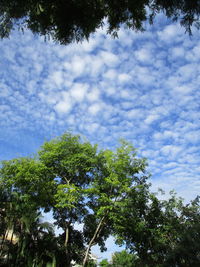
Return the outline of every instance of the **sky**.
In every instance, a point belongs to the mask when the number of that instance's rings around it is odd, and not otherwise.
[[[141,34],[121,28],[118,34],[118,40],[106,35],[106,29],[101,29],[87,41],[79,44],[74,43],[67,46],[56,44],[49,40],[45,42],[43,37],[35,36],[27,30],[24,34],[15,30],[8,39],[0,40],[0,161],[34,154],[42,143],[62,134],[67,131],[84,136],[92,143],[97,143],[100,148],[107,148],[114,149],[118,144],[119,138],[124,138],[129,141],[137,148],[139,157],[147,157],[151,175],[152,191],[162,188],[167,192],[173,189],[182,197],[188,201],[196,197],[200,188],[200,84],[200,40],[198,31],[193,28],[193,35],[189,36],[179,24],[168,21],[160,15],[153,26],[146,26],[146,31]],[[109,255],[116,247],[111,247],[105,255]],[[111,237],[108,242],[112,245],[113,241]]]

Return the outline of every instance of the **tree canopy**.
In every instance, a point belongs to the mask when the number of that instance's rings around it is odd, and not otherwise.
[[[99,263],[100,267],[134,267],[138,266],[137,263],[137,256],[126,251],[127,250],[123,250],[120,252],[115,252],[112,256],[112,258],[110,262],[106,259],[104,259]]]
[[[16,27],[20,29],[30,29],[31,31],[40,35],[51,36],[53,40],[62,44],[67,44],[76,41],[78,42],[86,39],[99,28],[103,26],[106,19],[108,27],[108,33],[116,36],[118,31],[122,25],[134,30],[139,31],[143,30],[145,21],[152,23],[154,18],[158,13],[162,12],[169,18],[174,21],[180,20],[181,25],[185,27],[186,31],[191,32],[191,27],[193,24],[199,27],[200,4],[198,0],[175,0],[171,1],[167,0],[85,0],[48,0],[0,0],[0,34],[1,38],[8,37],[11,30]]]
[[[115,237],[116,242],[120,245],[124,244],[128,250],[113,254],[111,262],[105,260],[101,262],[101,266],[159,267],[192,266],[200,266],[200,206],[198,197],[187,205],[172,192],[169,200],[159,200],[156,194],[151,192],[148,182],[147,161],[142,158],[138,158],[135,150],[132,145],[123,140],[115,151],[107,149],[100,150],[97,146],[83,140],[78,136],[67,133],[61,136],[45,143],[34,157],[19,158],[1,162],[0,179],[0,266],[54,266],[70,267],[72,261],[80,264],[84,267],[95,266],[95,262],[90,257],[91,247],[98,244],[102,252],[106,250],[105,241],[111,235]],[[59,227],[62,233],[55,235],[53,225],[48,222],[41,221],[41,212],[51,212],[55,226]]]
[[[87,267],[89,258],[91,247],[97,243],[103,252],[105,249],[105,241],[114,231],[113,225],[114,221],[118,215],[117,210],[127,201],[128,195],[131,191],[135,191],[142,186],[147,186],[146,181],[148,177],[146,173],[146,160],[137,158],[135,149],[124,140],[116,151],[106,150],[98,150],[96,145],[92,145],[88,142],[83,142],[79,136],[74,136],[68,133],[49,142],[45,142],[34,158],[20,158],[8,161],[3,161],[0,171],[0,184],[3,206],[1,212],[1,234],[4,241],[1,247],[7,266],[16,266],[16,263],[22,262],[22,266],[28,266],[29,261],[33,263],[33,259],[35,254],[36,265],[42,263],[45,256],[49,262],[56,262],[57,266],[70,266],[71,260],[81,264]],[[59,236],[55,236],[52,232],[45,233],[43,240],[41,233],[37,239],[33,231],[35,223],[34,219],[42,208],[46,212],[51,211],[53,215],[54,224],[60,228],[62,232]],[[45,246],[54,242],[53,246],[50,245],[50,249],[43,253],[33,249],[39,242]],[[12,235],[11,242],[6,241],[8,232]],[[77,230],[76,225],[83,225],[83,229]],[[24,257],[25,253],[31,254],[33,257]],[[12,241],[15,235],[17,241],[14,245]],[[35,230],[39,228],[36,222]],[[31,250],[32,254],[27,251]]]
[[[192,201],[188,204],[184,204],[183,199],[177,198],[175,193],[172,191],[169,200],[159,200],[154,194],[150,194],[146,191],[145,193],[147,202],[141,201],[141,197],[140,193],[136,198],[133,197],[127,206],[123,208],[124,214],[118,220],[116,226],[117,228],[115,232],[117,233],[119,243],[124,243],[131,252],[137,255],[137,266],[154,267],[174,267],[178,266],[182,267],[191,266],[200,266],[200,243],[198,239],[200,234],[200,225],[199,221],[200,217],[200,204],[198,196],[194,201]],[[135,201],[137,201],[139,205],[136,205]],[[134,224],[137,227],[133,227]]]

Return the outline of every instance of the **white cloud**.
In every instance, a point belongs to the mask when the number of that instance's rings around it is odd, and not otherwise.
[[[105,67],[104,62],[102,58],[98,56],[91,56],[89,61],[88,62],[88,66],[90,66],[89,72],[92,77],[98,77],[98,75],[102,75],[103,70],[104,72]]]
[[[11,90],[8,88],[9,87],[4,84],[1,84],[0,82],[0,96],[1,98],[5,98],[9,96],[11,94]]]
[[[90,38],[90,41],[85,40],[82,44],[79,44],[80,49],[82,49],[87,52],[90,52],[94,50],[97,45],[98,47],[100,39],[97,40],[96,38]]]
[[[87,95],[87,99],[91,102],[95,101],[99,99],[100,99],[100,92],[98,88],[91,88],[93,89],[89,91]]]
[[[193,90],[193,89],[189,84],[185,84],[187,85],[179,86],[174,87],[175,94],[176,93],[187,94],[192,92]]]
[[[167,146],[163,146],[161,149],[161,153],[162,152],[164,156],[170,156],[170,159],[171,157],[174,158],[181,152],[183,148],[181,147],[180,147],[173,145],[165,145]]]
[[[120,74],[118,75],[118,79],[120,83],[126,83],[130,82],[131,78],[131,76],[125,73]]]
[[[186,133],[184,137],[188,142],[196,144],[199,144],[200,138],[200,131],[190,131]]]
[[[114,67],[118,65],[119,61],[119,57],[113,53],[105,51],[102,51],[100,54],[101,57],[104,63],[105,64],[110,67]]]
[[[150,124],[154,122],[159,119],[159,115],[157,114],[151,114],[149,115],[148,115],[144,122],[147,124]]]
[[[54,93],[44,94],[46,93],[42,92],[38,94],[38,95],[42,101],[43,101],[49,104],[55,104],[59,99],[59,95]]]
[[[54,107],[55,111],[61,114],[63,113],[67,113],[72,109],[73,103],[73,102],[69,93],[67,92],[62,92],[61,95],[61,99]]]
[[[137,118],[135,119],[140,118],[144,116],[142,109],[134,109],[130,110],[123,115],[128,118],[129,119],[135,120],[133,119]]]
[[[177,74],[181,76],[180,77],[182,81],[186,81],[190,80],[199,73],[199,66],[193,63],[192,65],[191,63],[180,67],[177,73]]]
[[[65,102],[66,101],[60,101],[60,102],[56,104],[54,108],[55,108],[55,112],[56,111],[59,113],[65,113],[69,111],[70,111],[71,107],[71,105],[70,104]]]
[[[151,53],[148,49],[144,48],[141,49],[135,52],[135,55],[137,59],[138,60],[146,64],[151,63],[152,63],[152,58]]]
[[[95,115],[99,113],[101,109],[101,104],[97,103],[94,103],[96,104],[91,104],[93,105],[89,106],[88,111],[91,115]]]
[[[104,75],[105,78],[112,80],[116,80],[118,75],[117,71],[113,69],[111,69],[107,71]]]
[[[14,141],[17,146],[14,156],[24,147],[23,142],[15,142],[20,131],[27,131],[37,139],[39,135],[42,140],[56,136],[68,130],[85,135],[93,143],[99,143],[99,147],[115,147],[118,139],[123,136],[133,143],[141,154],[149,159],[149,167],[152,173],[152,181],[155,186],[159,185],[168,191],[174,187],[183,197],[192,198],[198,190],[200,152],[199,133],[200,124],[199,117],[199,109],[200,95],[199,91],[200,77],[199,73],[200,49],[200,43],[198,34],[188,37],[177,24],[165,25],[160,17],[160,23],[144,33],[136,33],[120,29],[119,40],[104,36],[105,30],[100,30],[87,42],[65,46],[56,45],[51,42],[44,42],[39,38],[33,38],[29,32],[22,36],[17,32],[10,40],[0,41],[1,54],[0,71],[1,82],[0,87],[0,97],[1,109],[0,118],[1,128],[0,139],[4,140],[5,146],[13,147]],[[5,156],[8,150],[4,149],[1,154]],[[11,136],[7,137],[7,130]],[[26,147],[27,151],[31,149]]]
[[[72,97],[72,99],[73,97],[75,101],[82,102],[86,96],[87,95],[87,91],[89,87],[88,84],[75,83],[72,88],[71,87],[70,93]]]
[[[63,82],[63,75],[61,71],[57,71],[55,72],[51,75],[52,82],[53,80],[56,86],[58,86],[59,89]]]
[[[73,73],[77,76],[79,76],[84,73],[86,65],[85,67],[85,63],[84,58],[82,58],[78,56],[74,56],[72,59],[70,66],[69,66],[72,72],[75,72]]]
[[[182,35],[184,32],[183,28],[182,28],[177,24],[172,25],[174,24],[166,26],[163,30],[158,32],[158,36],[160,39],[161,40],[167,43],[169,43],[174,42],[174,41],[179,39],[180,35]]]
[[[99,128],[99,125],[96,123],[92,123],[90,124],[85,126],[85,128],[90,134],[94,134]]]
[[[177,59],[178,58],[183,58],[185,55],[185,51],[183,47],[175,47],[171,49],[171,53],[173,58]]]

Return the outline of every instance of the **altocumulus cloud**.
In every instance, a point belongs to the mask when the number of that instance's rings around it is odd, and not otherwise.
[[[148,158],[152,179],[153,189],[160,187],[167,190],[174,189],[183,197],[188,200],[194,197],[199,193],[200,185],[199,167],[200,163],[200,117],[199,113],[200,93],[199,89],[200,79],[200,40],[196,31],[191,37],[184,34],[184,30],[177,24],[169,24],[160,18],[155,25],[143,33],[135,33],[120,29],[119,39],[113,39],[105,35],[105,31],[101,30],[91,37],[90,41],[66,46],[55,45],[51,41],[45,42],[40,38],[34,37],[29,31],[22,35],[16,31],[10,38],[0,42],[1,55],[0,62],[0,113],[1,131],[0,135],[1,153],[1,159],[24,155],[35,151],[38,145],[45,140],[60,134],[67,130],[84,135],[92,142],[98,143],[100,147],[116,147],[118,139],[122,137],[132,142],[138,149],[140,155]]]

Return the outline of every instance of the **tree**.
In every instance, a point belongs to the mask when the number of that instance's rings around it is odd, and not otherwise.
[[[124,250],[120,252],[116,252],[112,255],[112,259],[111,262],[110,267],[125,267],[123,266],[130,267],[136,267],[137,265],[137,256],[133,254],[128,253],[126,250]]]
[[[107,259],[103,259],[99,264],[100,267],[110,267],[110,265]]]
[[[125,250],[120,251],[122,252],[115,252],[112,256],[112,258],[110,262],[109,263],[107,259],[103,259],[99,264],[100,267],[134,267],[138,266],[137,263],[138,257],[135,255],[130,253]]]
[[[178,266],[186,266],[184,267],[194,266],[196,267],[200,265],[200,244],[199,240],[200,234],[200,205],[199,196],[197,198],[186,205],[181,205],[178,211],[179,223],[179,227],[176,227],[176,238],[173,242],[172,246],[170,246],[167,255],[166,262],[164,266],[168,267],[171,266],[173,267]]]
[[[122,142],[121,146],[114,152],[107,150],[97,152],[97,146],[92,146],[87,142],[81,143],[80,137],[67,134],[44,144],[39,152],[39,159],[46,167],[56,181],[56,185],[55,202],[53,206],[53,215],[57,225],[65,231],[65,236],[64,245],[69,257],[69,263],[72,259],[72,254],[75,250],[70,248],[72,243],[70,235],[75,231],[74,228],[75,223],[83,223],[83,242],[80,232],[77,240],[82,241],[87,247],[82,266],[86,265],[91,247],[95,244],[99,244],[102,250],[105,250],[105,241],[112,232],[112,216],[114,216],[121,202],[126,201],[127,192],[133,188],[137,188],[138,184],[145,184],[146,180],[149,177],[141,174],[145,172],[146,160],[136,158],[136,154],[134,148],[126,142]],[[79,251],[79,256],[84,252]]]
[[[40,209],[42,208],[49,209],[49,205],[52,204],[52,200],[51,196],[54,183],[50,178],[47,168],[37,160],[28,158],[22,158],[8,161],[3,161],[0,171],[1,207],[0,213],[2,216],[0,217],[1,233],[0,260],[0,266],[39,266],[50,263],[60,262],[60,258],[64,259],[65,255],[61,255],[56,236],[55,238],[53,227],[50,223],[41,222],[40,217],[41,214]]]
[[[86,267],[97,267],[97,262],[91,259],[90,258],[87,262]]]
[[[62,259],[62,266],[69,267],[72,260],[85,266],[91,264],[89,256],[91,247],[95,244],[100,245],[102,250],[105,250],[105,241],[113,232],[114,219],[118,217],[119,208],[123,206],[127,199],[130,191],[138,191],[141,186],[145,186],[148,176],[145,172],[146,164],[146,160],[137,158],[135,150],[131,145],[123,141],[121,145],[116,151],[104,150],[97,150],[97,146],[83,140],[79,137],[66,133],[60,137],[45,143],[34,158],[23,158],[7,161],[3,161],[0,171],[0,185],[2,189],[2,201],[5,197],[4,205],[7,209],[6,220],[2,220],[1,226],[1,230],[4,234],[7,228],[12,229],[14,234],[17,234],[19,242],[17,244],[18,258],[22,259],[21,251],[24,246],[31,250],[29,254],[38,259],[42,258],[38,254],[35,244],[36,240],[35,236],[26,225],[34,225],[31,214],[36,214],[42,209],[46,212],[51,211],[56,225],[64,231],[58,237],[52,236],[56,246],[51,246],[54,250],[48,252],[48,255],[55,255],[55,260]],[[79,224],[83,224],[83,230],[75,228]],[[13,257],[13,250],[9,249],[9,258]],[[4,213],[4,209],[1,209],[0,215]],[[49,235],[44,235],[48,240]],[[32,226],[31,229],[39,229]],[[26,258],[23,262],[26,266]]]
[[[65,231],[62,237],[63,241],[63,245],[68,256],[67,267],[72,260],[79,261],[84,253],[84,242],[82,233],[74,228],[75,224],[81,224],[89,212],[87,208],[85,190],[90,186],[97,163],[97,147],[87,142],[82,142],[79,136],[74,136],[70,134],[65,134],[59,138],[58,138],[44,144],[39,152],[39,159],[46,167],[50,171],[50,175],[56,181],[54,197],[54,203],[52,207],[53,215],[56,225]]]
[[[0,266],[31,266],[45,264],[52,262],[56,262],[56,258],[55,253],[58,249],[55,242],[56,238],[54,234],[53,227],[50,223],[40,222],[40,212],[36,211],[29,202],[29,208],[23,198],[19,194],[13,193],[12,197],[7,202],[8,204],[5,208],[4,212],[5,217],[4,218],[6,222],[2,236],[0,252]]]
[[[132,145],[122,140],[120,147],[114,152],[109,150],[101,151],[98,156],[98,169],[94,175],[94,180],[88,190],[88,198],[90,199],[88,203],[89,209],[93,212],[86,218],[84,228],[84,235],[88,241],[88,246],[83,263],[83,267],[84,267],[91,247],[95,244],[100,244],[103,251],[104,247],[104,241],[113,231],[113,222],[118,216],[118,212],[121,206],[128,201],[129,192],[137,190],[140,186],[145,185],[147,186],[146,181],[148,177],[146,173],[146,160],[137,158],[135,150]],[[89,224],[88,223],[88,218],[90,219]]]
[[[183,25],[187,31],[191,32],[191,25],[199,26],[200,5],[198,0],[176,0],[172,1],[160,0],[112,0],[64,0],[53,0],[49,1],[39,0],[0,0],[0,36],[3,38],[9,36],[11,30],[16,27],[23,29],[27,28],[40,35],[51,36],[53,40],[63,44],[67,44],[76,41],[78,42],[84,39],[88,39],[91,34],[104,25],[106,18],[108,26],[108,33],[116,36],[119,29],[122,25],[134,30],[139,31],[143,30],[143,23],[148,20],[151,24],[157,13],[163,12],[166,16],[174,21],[180,20],[181,25]]]
[[[1,203],[0,212],[0,265],[5,266],[39,266],[47,264],[69,267],[72,261],[79,263],[83,266],[95,266],[89,256],[92,245],[98,244],[102,251],[106,250],[105,241],[110,235],[114,236],[119,244],[125,244],[130,252],[115,253],[109,266],[173,267],[178,266],[200,266],[200,245],[199,241],[200,231],[200,206],[198,197],[187,205],[173,193],[168,200],[159,200],[157,196],[150,192],[147,180],[149,175],[146,171],[147,161],[137,157],[135,149],[129,143],[122,141],[120,146],[115,151],[107,150],[98,150],[96,145],[92,145],[79,137],[66,133],[60,137],[45,143],[34,158],[21,158],[2,162],[0,170],[0,199]],[[39,217],[42,208],[44,212],[51,211],[56,225],[64,231],[58,236],[54,235],[51,225],[41,223]],[[83,225],[83,229],[75,229],[78,224]],[[106,265],[105,261],[101,263]]]
[[[132,253],[136,254],[138,258],[137,262],[137,266],[173,267],[178,266],[199,266],[200,262],[200,248],[198,239],[200,232],[199,224],[200,214],[200,208],[198,198],[190,203],[191,204],[184,205],[183,200],[176,197],[176,196],[172,191],[171,196],[168,200],[161,201],[154,195],[147,191],[143,194],[141,193],[131,199],[127,206],[123,208],[124,214],[116,223],[119,244],[125,242],[125,243]],[[142,195],[146,197],[146,201],[139,202],[136,206],[135,200],[139,201]]]

